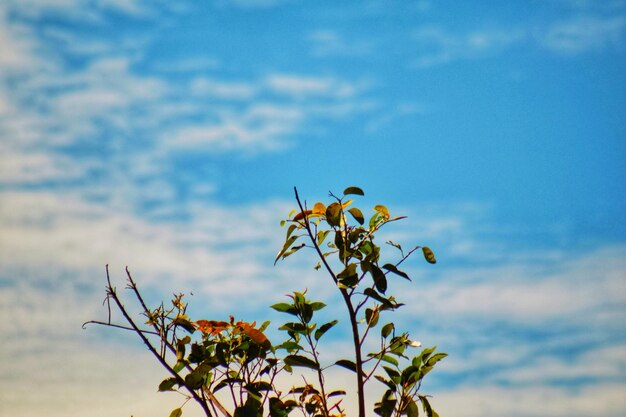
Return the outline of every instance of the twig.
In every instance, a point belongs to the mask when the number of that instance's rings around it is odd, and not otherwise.
[[[106,322],[94,320],[91,320],[84,323],[83,322],[82,328],[85,329],[88,324],[93,324],[104,325],[104,326],[117,328],[125,330],[136,331],[136,329],[134,328],[116,324],[114,324],[110,322]],[[139,329],[142,333],[154,335],[159,336],[159,333],[147,330]]]
[[[359,330],[355,312],[349,295],[346,289],[338,286],[340,292],[348,310],[352,330],[353,342],[355,350],[355,359],[357,371],[357,384],[358,406],[359,410],[358,417],[365,417],[365,399],[363,375],[362,368],[363,364],[361,355]],[[338,284],[338,278],[326,260],[321,251],[312,232],[308,218],[298,194],[297,188],[294,186],[295,197],[299,207],[304,217],[303,222],[306,230],[313,244],[318,255],[335,283]]]
[[[116,291],[111,284],[108,266],[106,264],[107,284],[108,284],[107,293],[114,301],[120,311],[132,328],[142,340],[144,343],[161,364],[176,380],[179,385],[184,387],[201,407],[205,413],[207,417],[213,417],[206,403],[195,391],[187,386],[184,379],[165,361],[164,357],[159,354],[144,334],[144,332],[140,329],[138,327],[132,318],[131,318],[118,297]]]

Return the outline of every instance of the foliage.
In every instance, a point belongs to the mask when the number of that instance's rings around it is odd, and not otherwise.
[[[107,299],[110,320],[87,322],[134,331],[170,375],[158,385],[158,391],[177,391],[186,397],[182,405],[171,412],[170,416],[181,417],[184,404],[193,398],[208,416],[241,417],[286,417],[297,411],[305,417],[344,417],[346,412],[342,402],[347,392],[340,390],[329,390],[325,375],[330,367],[340,367],[354,374],[358,403],[358,417],[365,417],[365,388],[370,383],[381,383],[385,391],[372,410],[381,417],[419,416],[419,404],[427,417],[437,417],[427,397],[420,392],[422,380],[446,354],[436,352],[434,347],[424,349],[412,358],[408,352],[421,345],[390,321],[381,326],[381,318],[404,305],[387,293],[393,276],[411,281],[409,275],[398,267],[419,248],[427,262],[436,263],[435,256],[429,248],[418,246],[405,253],[401,245],[390,241],[385,243],[398,250],[399,259],[393,263],[381,261],[381,248],[375,242],[375,235],[383,227],[404,217],[392,217],[386,206],[376,205],[369,220],[348,196],[364,196],[363,189],[348,186],[340,197],[330,193],[331,202],[327,205],[317,202],[309,209],[294,190],[298,207],[280,225],[287,227],[284,245],[276,256],[275,263],[292,255],[305,248],[312,249],[318,258],[315,268],[326,271],[343,300],[350,325],[354,354],[329,364],[321,362],[319,353],[320,341],[338,323],[337,319],[320,324],[314,321],[315,313],[327,306],[322,302],[308,300],[306,292],[293,292],[286,301],[271,305],[273,309],[291,318],[278,329],[286,334],[286,340],[279,344],[272,344],[264,333],[269,325],[267,321],[260,325],[236,320],[231,316],[229,321],[193,320],[187,316],[184,294],[176,294],[167,308],[163,303],[155,309],[149,309],[127,268],[128,285],[142,309],[147,322],[141,327],[129,314],[111,283],[107,265]],[[302,384],[294,386],[287,392],[281,392],[277,385],[277,377],[284,373],[293,373],[295,368],[303,368],[314,376],[315,381],[310,381],[302,374]],[[111,323],[111,300],[126,319],[128,326]],[[364,353],[368,339],[378,339],[377,350]]]

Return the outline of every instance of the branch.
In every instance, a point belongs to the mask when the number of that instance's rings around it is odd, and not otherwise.
[[[365,400],[363,374],[362,369],[363,365],[360,347],[360,338],[358,328],[358,323],[355,310],[351,302],[351,298],[346,289],[338,286],[340,292],[348,310],[352,330],[353,342],[355,350],[355,359],[357,371],[357,384],[358,404],[359,410],[358,417],[365,417]],[[336,275],[326,260],[312,232],[308,218],[298,194],[297,188],[294,186],[295,197],[299,207],[304,217],[303,220],[304,225],[317,253],[336,285],[339,283]]]
[[[206,403],[195,391],[187,387],[184,380],[165,360],[156,350],[144,334],[144,332],[140,329],[129,315],[117,295],[116,291],[111,284],[108,266],[106,264],[107,284],[107,295],[112,298],[120,311],[131,327],[137,334],[163,367],[174,377],[179,385],[184,387],[201,407],[205,413],[207,417],[213,417]]]
[[[121,325],[113,324],[113,323],[94,320],[91,320],[84,323],[83,322],[82,328],[85,329],[88,324],[94,324],[103,325],[109,327],[119,328],[120,329],[134,331],[138,331],[134,328]],[[153,335],[160,336],[160,334],[152,331],[147,330],[139,329],[140,332]]]
[[[304,216],[303,220],[303,224],[312,242],[314,247],[326,269],[331,276],[336,285],[338,280],[336,275],[328,263],[317,243],[310,226],[307,215],[299,197],[298,192],[296,187],[294,187],[295,197],[302,214]]]

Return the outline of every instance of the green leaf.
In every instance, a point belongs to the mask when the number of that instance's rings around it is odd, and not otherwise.
[[[353,287],[357,285],[358,281],[358,275],[356,271],[357,265],[356,263],[351,263],[341,272],[337,276],[338,281],[347,287]]]
[[[380,401],[375,404],[374,412],[382,417],[391,417],[393,413],[397,401],[393,397],[393,393],[391,390],[387,390]]]
[[[270,324],[271,322],[268,320],[264,321],[258,329],[258,330],[262,332],[266,330]]]
[[[396,305],[390,301],[390,299],[384,297],[378,293],[375,289],[371,288],[367,288],[364,290],[364,294],[380,302],[385,307],[389,309],[393,309]]]
[[[300,311],[302,318],[302,319],[305,323],[309,323],[312,318],[314,310],[313,309],[311,305],[305,302],[300,305]]]
[[[295,224],[291,224],[286,234],[286,239],[289,239],[294,231],[298,228],[298,225],[294,223]]]
[[[277,346],[277,348],[281,348],[286,350],[289,351],[302,350],[303,348],[298,343],[291,341],[286,341],[281,344],[282,345]]]
[[[170,417],[181,417],[182,415],[182,408],[178,408],[173,410],[172,411],[169,416]]]
[[[364,196],[364,193],[362,189],[358,187],[352,186],[347,188],[343,191],[344,196],[345,195],[359,195]]]
[[[384,369],[393,382],[398,383],[400,376],[401,376],[399,372],[396,370],[387,366],[383,366]]]
[[[327,394],[328,399],[329,398],[334,396],[345,395],[346,395],[346,391],[342,390],[336,390]]]
[[[394,329],[394,324],[392,323],[388,323],[383,326],[381,330],[381,335],[383,338],[387,338],[392,332]]]
[[[419,417],[419,410],[417,405],[414,400],[411,399],[407,406],[405,410],[407,417]]]
[[[322,309],[327,306],[326,305],[326,304],[322,302],[311,302],[310,305],[313,311],[317,311]]]
[[[174,324],[181,327],[190,333],[194,333],[196,329],[190,321],[181,317],[176,317],[173,321]]]
[[[422,349],[422,351],[416,359],[418,363],[414,366],[419,366],[419,363],[423,362],[425,363],[432,353],[436,350],[436,346],[432,346],[434,347]]]
[[[380,223],[384,222],[385,220],[384,216],[380,213],[376,212],[370,219],[368,224],[371,231],[372,230],[373,230],[380,225]]]
[[[435,256],[433,252],[430,248],[426,247],[422,247],[422,250],[425,258],[428,263],[435,264],[436,262]]]
[[[203,373],[199,372],[192,372],[188,374],[187,374],[185,378],[185,385],[191,389],[193,390],[201,388],[205,381],[205,376]]]
[[[388,263],[384,265],[383,264],[383,268],[408,280],[411,281],[409,276],[405,272],[398,270],[396,266]]]
[[[317,234],[317,244],[320,245],[322,244],[330,232],[330,230],[319,230]]]
[[[437,353],[431,357],[426,361],[426,365],[431,367],[444,358],[448,356],[446,353]]]
[[[316,340],[318,340],[330,329],[338,323],[338,320],[333,320],[333,321],[323,324],[320,328],[316,330],[314,336]]]
[[[354,207],[348,210],[348,211],[359,224],[363,225],[364,223],[364,218],[363,214],[358,208]]]
[[[289,407],[278,398],[273,397],[269,399],[269,403],[270,417],[287,417],[291,409],[290,407]]]
[[[233,414],[233,417],[262,417],[263,410],[261,401],[255,396],[248,393],[248,395],[245,404],[236,408]]]
[[[336,360],[335,364],[356,373],[357,372],[357,368],[355,363],[354,362],[349,360],[342,359],[337,361]]]
[[[359,246],[359,250],[365,255],[368,256],[371,254],[375,251],[375,246],[372,242],[365,240],[367,241],[363,241]]]
[[[312,369],[319,370],[319,366],[312,360],[306,357],[299,355],[289,355],[284,358],[284,361],[287,365],[297,367],[303,367]]]
[[[199,363],[203,360],[205,359],[205,350],[203,346],[202,345],[197,343],[193,343],[191,346],[191,351],[188,356],[187,359],[190,363]]]
[[[284,259],[296,252],[305,247],[307,245],[304,243],[300,244],[302,245],[295,246],[290,249],[284,253],[282,255],[282,259]]]
[[[249,390],[250,392],[257,393],[261,391],[268,391],[272,390],[272,386],[269,382],[265,381],[259,381],[255,382],[252,382],[248,385],[246,386],[246,390]]]
[[[439,416],[432,408],[426,396],[422,396],[420,395],[419,397],[422,403],[423,407],[424,410],[427,416],[428,417],[439,417]]]
[[[185,362],[184,360],[180,360],[174,365],[173,370],[178,373],[179,372],[185,367]]]
[[[372,328],[375,327],[378,322],[379,318],[379,313],[378,309],[373,309],[367,308],[365,312],[365,316],[367,325]]]
[[[387,289],[387,282],[385,274],[375,265],[371,265],[369,271],[372,276],[377,291],[384,294]]]
[[[326,212],[326,217],[327,223],[332,227],[340,226],[341,220],[342,205],[339,202],[334,202],[327,207]]]
[[[286,257],[282,255],[286,254],[285,253],[291,246],[300,236],[291,236],[286,239],[286,240],[282,248],[277,255],[275,259],[274,264],[275,265],[281,257]]]
[[[176,357],[179,361],[183,359],[184,359],[186,348],[185,349],[185,344],[183,340],[178,340],[177,342]]]
[[[305,325],[301,323],[292,322],[290,323],[286,323],[279,327],[279,330],[282,330],[305,334],[307,330],[307,328]]]
[[[379,375],[374,375],[375,378],[379,381],[386,385],[389,389],[395,392],[396,388],[396,386],[392,381],[388,380],[383,377]]]
[[[394,358],[388,355],[383,355],[381,358],[382,361],[389,363],[393,365],[398,366],[399,362]]]
[[[171,377],[164,380],[159,384],[158,391],[168,391],[172,390],[177,381],[175,377]]]
[[[402,371],[401,382],[402,382],[404,386],[410,386],[417,382],[419,378],[419,368],[415,366],[411,365],[410,365]]]

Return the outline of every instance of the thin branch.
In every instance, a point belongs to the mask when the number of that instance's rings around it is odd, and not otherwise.
[[[326,269],[331,276],[336,285],[338,280],[336,275],[328,263],[317,243],[310,226],[307,215],[299,197],[298,192],[296,187],[294,187],[295,197],[298,205],[304,217],[303,224],[312,242],[314,247]]]
[[[362,367],[363,366],[360,345],[360,339],[356,315],[349,295],[346,289],[338,287],[348,311],[352,330],[353,342],[355,350],[355,359],[357,371],[357,384],[358,406],[359,410],[358,417],[365,417],[365,400],[364,385]],[[317,253],[336,285],[338,284],[338,279],[323,255],[312,232],[308,218],[298,194],[297,188],[294,186],[295,197],[299,207],[304,217],[303,221],[304,225]]]
[[[222,405],[215,396],[209,389],[205,387],[203,391],[205,393],[209,396],[209,400],[214,409],[215,409],[216,406],[222,414],[226,417],[231,417],[231,415]]]
[[[117,328],[125,330],[134,331],[138,331],[134,328],[121,325],[115,324],[108,322],[99,321],[95,320],[91,320],[84,323],[83,322],[82,328],[85,329],[88,324],[93,324],[104,325],[104,326]],[[140,329],[140,332],[147,334],[159,336],[160,335],[159,333],[148,330],[146,330]]]
[[[110,279],[109,270],[107,264],[106,269],[108,287],[107,288],[107,292],[113,300],[124,317],[158,361],[176,380],[179,385],[184,387],[201,407],[205,413],[207,417],[213,417],[206,403],[194,390],[186,386],[185,381],[165,360],[156,350],[128,313],[117,295],[116,290],[112,287]]]

